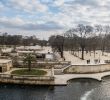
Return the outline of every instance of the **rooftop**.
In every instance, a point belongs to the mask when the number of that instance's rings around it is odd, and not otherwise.
[[[11,61],[12,60],[6,59],[0,59],[0,64],[7,63]]]

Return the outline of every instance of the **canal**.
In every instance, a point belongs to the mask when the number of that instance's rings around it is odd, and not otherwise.
[[[0,84],[0,100],[110,100],[110,75],[109,77],[105,77],[102,82],[98,82],[97,80],[89,79],[77,79],[71,80],[69,81],[67,86],[53,86],[55,87],[49,86],[30,86],[16,85],[6,84],[8,85]]]

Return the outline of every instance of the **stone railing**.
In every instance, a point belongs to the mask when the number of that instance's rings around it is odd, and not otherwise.
[[[38,61],[35,63],[31,63],[34,64],[54,64],[52,65],[61,64],[71,64],[71,62],[69,61]],[[20,61],[17,63],[22,64],[23,64],[23,61]]]
[[[35,63],[32,63],[32,67],[37,68],[49,68],[50,66],[54,66],[55,69],[61,69],[71,64],[71,62],[69,61],[39,61]],[[27,64],[23,64],[22,60],[20,63],[19,61],[19,66],[17,67],[22,68],[27,67]]]

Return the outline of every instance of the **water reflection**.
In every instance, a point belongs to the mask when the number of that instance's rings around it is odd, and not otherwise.
[[[110,100],[110,76],[105,77],[103,78],[103,82],[100,84],[102,85],[100,85],[96,88],[94,90],[89,97],[89,99],[94,100]]]
[[[99,82],[95,80],[91,79],[78,79],[70,80],[68,85],[66,86],[54,86],[56,87],[50,86],[29,86],[13,85],[9,85],[11,84],[6,85],[0,84],[0,100],[110,100],[110,84],[109,86],[110,81],[110,77],[106,77],[105,79],[104,77],[104,82]]]
[[[46,91],[47,93],[48,87],[49,86],[27,86],[13,85],[9,85],[11,84],[5,85],[1,84],[0,87],[0,100],[44,100],[45,96]]]
[[[68,85],[69,86],[65,86],[55,87],[54,92],[52,94],[52,98],[53,96],[52,100],[80,100],[83,95],[88,91],[92,89],[97,87],[97,86],[101,83],[95,80],[87,79],[74,79],[76,80],[71,80]],[[51,93],[50,91],[49,93]]]

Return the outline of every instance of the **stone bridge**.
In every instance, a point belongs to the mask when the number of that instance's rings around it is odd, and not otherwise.
[[[68,74],[58,75],[54,75],[55,79],[55,84],[58,85],[67,85],[67,82],[72,79],[83,78],[89,78],[94,79],[100,81],[102,81],[102,78],[106,76],[109,76],[110,75],[110,71],[108,72],[97,73],[91,74]]]

